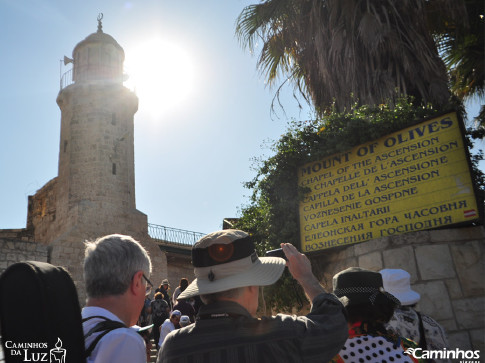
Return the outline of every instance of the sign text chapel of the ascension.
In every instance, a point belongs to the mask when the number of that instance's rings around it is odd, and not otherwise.
[[[303,253],[370,240],[375,238],[475,221],[479,216],[462,129],[455,113],[450,113],[423,122],[354,148],[346,152],[305,164],[298,169],[299,185],[312,189],[300,203],[300,220],[301,248]]]

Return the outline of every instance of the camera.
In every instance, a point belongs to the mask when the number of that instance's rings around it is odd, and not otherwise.
[[[279,257],[284,259],[287,260],[287,258],[284,252],[283,252],[282,248],[278,248],[280,249],[276,249],[268,251],[265,252],[265,256],[272,257]]]

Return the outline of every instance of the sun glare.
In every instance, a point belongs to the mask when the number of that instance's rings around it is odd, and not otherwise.
[[[135,90],[139,99],[139,110],[147,113],[154,117],[159,117],[165,114],[179,110],[183,110],[183,105],[193,90],[195,81],[194,76],[194,68],[191,57],[181,46],[158,39],[151,39],[133,47],[126,55],[125,62],[125,70],[129,77],[125,84],[128,87]]]

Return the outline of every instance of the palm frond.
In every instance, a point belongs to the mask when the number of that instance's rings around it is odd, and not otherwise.
[[[255,5],[250,5],[243,10],[237,21],[236,34],[243,45],[254,51],[257,41],[261,39],[261,48],[257,67],[271,86],[279,79],[293,83],[295,88],[310,99],[319,113],[331,106],[341,111],[352,108],[357,98],[362,104],[379,104],[400,94],[413,95],[418,102],[440,104],[447,102],[449,97],[446,69],[439,56],[434,40],[428,31],[425,9],[428,2],[449,0],[383,0],[378,2],[370,0],[267,0]]]

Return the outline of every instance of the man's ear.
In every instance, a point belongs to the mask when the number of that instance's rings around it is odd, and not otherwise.
[[[138,295],[140,292],[140,290],[143,290],[143,294],[144,294],[146,289],[145,288],[143,281],[143,271],[139,270],[141,271],[136,272],[131,282],[130,289],[130,290],[134,295]]]
[[[259,288],[261,287],[257,286],[248,286],[250,292],[253,294],[257,292],[259,293]]]

